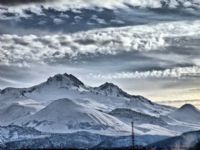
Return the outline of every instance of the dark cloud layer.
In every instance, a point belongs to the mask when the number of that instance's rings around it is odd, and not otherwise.
[[[12,5],[15,4],[13,5],[20,4],[35,3],[40,3],[52,1],[53,0],[0,0],[0,4],[5,5]]]

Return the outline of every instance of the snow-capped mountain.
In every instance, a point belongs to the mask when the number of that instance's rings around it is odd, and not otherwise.
[[[145,135],[150,138],[140,138],[139,143],[147,144],[149,140],[153,142],[158,141],[158,137],[170,137],[181,134],[184,132],[200,129],[200,124],[196,121],[191,122],[191,114],[192,116],[192,120],[199,120],[199,110],[190,105],[185,105],[179,109],[154,103],[142,96],[128,94],[117,86],[111,83],[107,83],[103,84],[98,87],[91,87],[86,85],[74,76],[70,74],[59,74],[49,78],[47,81],[35,86],[28,88],[23,88],[19,89],[15,88],[7,88],[0,91],[0,125],[4,126],[15,125],[27,128],[33,128],[41,132],[52,134],[56,134],[61,133],[65,135],[72,134],[77,135],[76,132],[84,132],[88,134],[94,134],[95,138],[97,135],[106,136],[117,136],[115,137],[128,136],[131,134],[131,122],[135,121],[135,132],[137,136],[141,136]],[[183,115],[186,115],[186,120],[179,118]],[[101,138],[97,144],[103,142]],[[155,140],[152,139],[156,136]]]
[[[64,149],[71,148],[90,149],[131,147],[132,122],[134,122],[135,144],[145,146],[172,137],[182,137],[183,132],[200,131],[200,110],[194,106],[198,103],[200,84],[200,49],[200,0],[0,0],[0,134],[0,150],[11,149]],[[181,103],[189,102],[194,105],[188,104],[178,108],[161,104],[167,103],[171,100],[170,105],[180,106]],[[199,141],[199,137],[189,136],[192,140]],[[68,70],[71,74],[57,74]],[[124,90],[119,85],[132,92],[131,94]],[[187,137],[186,141],[181,139],[180,143],[190,141]],[[160,104],[156,102],[153,98],[160,99]],[[188,101],[187,97],[193,97]],[[145,93],[140,95],[137,93]]]
[[[0,107],[7,107],[14,103],[20,103],[26,105],[40,105],[44,107],[54,100],[65,98],[69,98],[84,104],[86,103],[97,109],[99,109],[107,112],[117,108],[129,108],[154,116],[164,115],[170,111],[174,110],[174,108],[166,106],[159,105],[155,103],[153,103],[149,100],[141,96],[130,95],[125,92],[115,85],[110,83],[106,83],[98,87],[90,87],[85,85],[78,79],[72,75],[64,74],[59,74],[49,78],[46,82],[40,84],[29,88],[23,89],[7,88],[1,91],[0,99],[2,104]]]

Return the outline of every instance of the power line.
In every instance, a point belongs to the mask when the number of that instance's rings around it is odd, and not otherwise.
[[[132,150],[136,149],[135,148],[135,139],[134,126],[134,122],[132,120],[131,124],[132,128]]]

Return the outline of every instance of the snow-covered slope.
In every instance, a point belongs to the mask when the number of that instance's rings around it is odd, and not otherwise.
[[[34,127],[39,130],[42,131],[48,132],[50,131],[54,133],[69,133],[79,131],[88,131],[102,134],[106,134],[108,133],[112,134],[116,132],[121,134],[125,133],[129,133],[131,127],[127,125],[114,117],[102,112],[96,110],[92,108],[87,107],[83,105],[78,104],[72,100],[66,99],[61,99],[53,102],[43,109],[33,115],[27,117],[19,121],[20,124],[24,126]]]
[[[126,122],[129,122],[134,121],[134,123],[139,125],[141,124],[145,124],[145,123],[157,125],[163,126],[167,124],[166,122],[161,119],[161,118],[148,115],[138,112],[132,110],[130,109],[118,108],[114,110],[109,113],[110,114],[117,117]]]
[[[0,124],[6,126],[4,125],[8,125],[14,123],[16,120],[26,116],[30,115],[35,112],[36,112],[36,109],[35,109],[31,107],[25,106],[18,104],[13,104],[8,107],[4,109],[0,110]]]

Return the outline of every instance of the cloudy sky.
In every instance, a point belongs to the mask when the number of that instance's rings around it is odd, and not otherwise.
[[[44,81],[50,76],[65,72],[73,74],[79,78],[85,83],[92,86],[97,86],[105,82],[112,82],[118,85],[123,89],[132,94],[145,96],[153,101],[176,106],[179,106],[185,103],[192,103],[200,108],[200,4],[199,0],[109,0],[105,1],[99,0],[76,0],[72,1],[24,0],[12,0],[10,1],[0,1],[0,88],[11,87],[28,87]]]

